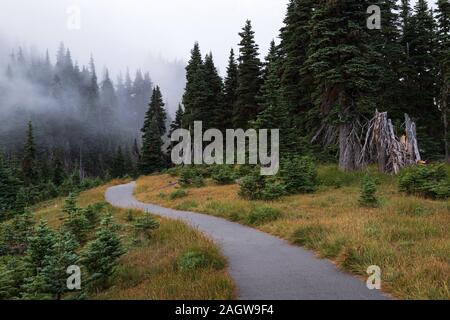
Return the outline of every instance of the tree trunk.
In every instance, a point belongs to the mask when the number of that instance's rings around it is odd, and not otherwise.
[[[354,129],[355,124],[350,122],[341,124],[339,128],[339,153],[340,151],[339,160],[339,166],[342,171],[347,172],[353,171],[359,168],[357,164],[357,158],[361,152],[360,143],[358,140],[357,135]]]
[[[445,154],[445,158],[447,163],[450,163],[449,137],[448,124],[448,97],[450,93],[449,91],[450,91],[448,84],[445,89],[443,94],[442,105],[443,120],[444,130],[444,138]]]

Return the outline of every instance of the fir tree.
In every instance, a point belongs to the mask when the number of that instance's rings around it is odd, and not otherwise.
[[[42,221],[36,226],[35,231],[33,236],[29,237],[28,242],[27,257],[27,261],[29,266],[32,271],[33,275],[37,274],[46,266],[48,262],[47,257],[54,255],[54,247],[57,242],[56,233],[49,228],[46,221]]]
[[[123,248],[119,237],[117,233],[118,229],[118,225],[114,224],[112,216],[108,216],[102,220],[102,221],[98,231],[97,231],[95,239],[90,243],[88,245],[82,254],[82,261],[88,272],[90,277],[89,279],[91,286],[100,285],[105,285],[107,280],[113,273],[118,263],[118,260],[125,252]]]
[[[235,59],[234,49],[231,49],[227,69],[227,74],[224,81],[224,99],[222,117],[224,121],[223,128],[230,129],[233,127],[233,114],[234,106],[237,100],[238,76],[238,65]]]
[[[266,59],[265,78],[260,94],[258,97],[261,111],[256,120],[252,124],[253,127],[257,129],[280,129],[280,150],[282,154],[293,151],[295,143],[295,130],[290,126],[290,122],[288,109],[285,104],[281,102],[280,83],[279,78],[280,80],[281,59],[277,48],[274,41],[272,41],[269,54]]]
[[[58,187],[62,185],[65,179],[65,173],[62,162],[61,161],[59,157],[55,157],[53,161],[53,176],[52,181],[54,184],[54,185]]]
[[[31,120],[28,124],[27,138],[24,149],[24,155],[22,163],[22,172],[23,178],[25,183],[29,185],[37,182],[38,178],[37,174],[36,161],[36,148],[33,133],[33,128]]]
[[[143,135],[143,143],[141,151],[141,155],[139,164],[140,172],[143,174],[151,174],[159,171],[165,168],[165,164],[164,155],[162,149],[163,143],[160,130],[156,117],[153,117],[150,122],[145,129],[146,130]]]
[[[219,75],[214,63],[212,53],[208,54],[210,55],[206,55],[204,65],[204,74],[206,85],[206,105],[208,106],[208,110],[205,110],[208,116],[203,118],[207,121],[203,123],[203,128],[206,130],[211,128],[220,129],[227,129],[223,127],[224,123],[223,112],[223,84],[222,79]]]
[[[155,119],[157,123],[159,132],[160,132],[161,136],[165,135],[166,131],[166,124],[167,116],[166,112],[164,108],[165,104],[163,102],[163,98],[159,86],[156,86],[153,90],[148,110],[145,117],[144,125],[141,131],[145,134],[149,127],[152,119]]]
[[[390,116],[395,119],[404,119],[403,113],[406,111],[407,106],[402,96],[405,89],[400,79],[404,76],[402,73],[405,69],[406,55],[402,47],[401,40],[401,26],[398,13],[399,8],[396,0],[385,0],[378,3],[381,9],[381,30],[373,30],[369,31],[371,38],[373,38],[372,45],[375,51],[379,54],[378,59],[378,63],[383,69],[383,76],[379,87],[378,100],[378,108],[389,112]]]
[[[123,149],[119,146],[115,157],[112,166],[111,173],[112,177],[116,178],[120,178],[125,176],[126,174],[126,165],[124,156],[122,150]]]
[[[16,213],[11,221],[2,225],[0,236],[0,255],[22,255],[27,249],[30,237],[33,235],[34,229],[34,224],[33,217],[30,211],[26,210],[22,212]]]
[[[46,264],[41,271],[41,276],[44,284],[42,288],[44,292],[52,295],[55,300],[60,300],[63,294],[68,291],[67,284],[67,276],[68,278],[67,269],[68,267],[74,265],[78,262],[79,257],[76,251],[79,245],[74,236],[70,233],[64,232],[66,233],[60,234],[59,233],[57,241],[53,245],[52,255],[46,257]]]
[[[291,0],[288,6],[286,17],[284,21],[285,25],[281,30],[280,36],[281,40],[280,48],[283,59],[281,69],[281,85],[283,102],[289,110],[291,116],[295,116],[297,121],[303,120],[303,113],[311,108],[311,100],[312,82],[311,73],[307,69],[305,63],[308,56],[308,52],[311,40],[311,21],[314,1],[308,0]]]
[[[20,188],[20,181],[14,176],[12,171],[9,166],[5,162],[1,154],[0,155],[0,221],[1,221],[8,217],[8,214],[11,210],[16,209],[16,200],[17,194]]]
[[[417,131],[421,141],[421,147],[424,157],[431,158],[436,158],[441,150],[441,143],[442,139],[435,139],[442,136],[442,128],[440,125],[440,114],[438,108],[435,103],[435,99],[437,95],[436,80],[437,67],[436,56],[436,45],[435,22],[426,0],[418,0],[414,8],[414,14],[412,18],[412,23],[414,31],[414,36],[411,41],[409,51],[410,67],[412,71],[411,80],[411,86],[409,89],[412,94],[408,113],[416,120],[418,129]],[[435,125],[429,127],[428,123],[434,123]]]
[[[439,62],[439,92],[438,99],[442,115],[444,132],[444,143],[445,157],[448,163],[450,160],[450,139],[449,126],[450,116],[449,112],[450,92],[450,2],[447,0],[438,0],[437,4],[436,15],[438,27],[438,50],[437,55]]]
[[[146,241],[150,239],[153,231],[159,228],[159,224],[154,217],[149,214],[147,214],[142,217],[137,219],[138,220],[134,223],[135,235],[137,241]]]
[[[204,64],[201,53],[200,48],[198,43],[195,43],[194,47],[191,52],[191,57],[186,68],[186,86],[183,98],[183,103],[185,110],[183,124],[187,129],[193,129],[194,121],[203,121],[205,116],[207,116],[207,94],[207,86],[204,73]]]
[[[245,129],[249,127],[249,122],[256,119],[259,111],[257,96],[259,94],[261,83],[261,61],[259,60],[258,45],[255,43],[254,34],[251,23],[248,19],[243,29],[239,34],[241,38],[240,47],[239,52],[240,50],[238,73],[238,80],[237,97],[234,109],[234,114],[233,119],[235,128],[241,128]]]
[[[377,86],[380,69],[376,64],[376,55],[369,45],[370,41],[367,32],[365,11],[369,5],[368,1],[353,0],[349,1],[333,1],[321,0],[316,2],[312,20],[312,38],[310,48],[311,52],[307,61],[309,69],[313,72],[315,88],[313,94],[316,110],[321,112],[324,124],[336,126],[339,134],[339,162],[341,170],[348,171],[357,169],[357,155],[359,151],[359,138],[352,133],[363,115],[370,116],[376,108],[376,100],[374,96]]]
[[[161,93],[159,87],[156,87],[153,91],[152,97],[142,130],[143,134],[142,138],[143,144],[141,150],[141,154],[139,162],[139,166],[141,174],[150,174],[162,170],[165,166],[165,156],[162,150],[163,143],[162,138],[166,131],[166,120],[167,116],[165,111]]]
[[[181,104],[179,104],[175,117],[174,121],[171,124],[169,132],[169,139],[170,139],[172,135],[176,130],[181,129],[183,128],[183,124],[184,112],[183,108]],[[169,149],[168,147],[167,153],[170,155],[173,148],[176,144],[176,142],[170,142]]]
[[[368,207],[376,207],[379,205],[379,201],[376,197],[376,192],[377,190],[376,185],[372,178],[370,176],[366,176],[363,181],[361,188],[361,194],[359,202],[361,206]]]

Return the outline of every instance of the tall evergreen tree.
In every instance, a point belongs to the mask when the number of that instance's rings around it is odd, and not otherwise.
[[[436,13],[438,28],[438,49],[437,53],[439,68],[439,79],[438,83],[439,87],[439,91],[438,98],[440,110],[442,114],[444,133],[444,141],[445,157],[447,162],[450,162],[450,134],[449,129],[450,113],[449,109],[450,97],[450,2],[447,0],[438,0],[437,4]]]
[[[22,174],[25,184],[31,184],[36,183],[38,179],[37,165],[36,163],[37,159],[36,152],[36,147],[34,139],[32,122],[30,121],[28,124],[27,136],[25,145],[24,150],[24,155],[22,163]]]
[[[296,142],[294,133],[295,129],[291,127],[289,119],[289,113],[286,104],[282,103],[280,87],[281,57],[274,41],[272,41],[269,53],[266,59],[265,78],[261,90],[260,96],[258,97],[261,111],[256,120],[252,124],[253,127],[257,129],[280,129],[280,150],[282,156],[289,152],[293,151]]]
[[[241,39],[240,46],[239,52],[240,50],[238,73],[238,80],[237,97],[234,109],[234,115],[233,119],[235,128],[249,128],[249,122],[255,120],[259,112],[257,97],[259,93],[262,79],[261,78],[261,63],[258,52],[259,46],[255,43],[254,34],[255,34],[252,28],[251,21],[247,20],[246,24],[240,34]]]
[[[207,118],[206,110],[207,112],[207,85],[205,81],[204,70],[204,64],[201,53],[200,48],[198,43],[195,43],[194,47],[191,52],[191,57],[186,68],[186,85],[185,92],[183,96],[183,103],[185,110],[183,124],[187,129],[193,129],[193,125],[194,121],[203,121],[205,116]]]
[[[418,130],[419,143],[425,158],[437,158],[442,149],[442,129],[439,110],[435,102],[437,96],[436,79],[437,70],[436,53],[436,43],[435,22],[431,11],[426,0],[418,0],[414,8],[414,14],[412,17],[412,25],[414,32],[414,36],[411,41],[409,48],[410,67],[412,71],[411,78],[411,88],[408,88],[412,94],[409,108],[410,114],[417,123]],[[429,127],[428,123],[434,123],[435,125]]]
[[[222,117],[224,121],[223,127],[227,129],[231,129],[233,125],[233,120],[232,122],[233,114],[233,110],[237,100],[238,76],[238,66],[233,49],[231,49],[227,69],[227,74],[224,81],[224,99]]]
[[[208,114],[203,117],[206,121],[203,125],[204,129],[206,130],[211,128],[226,129],[224,126],[223,109],[223,84],[222,79],[219,75],[214,63],[212,53],[208,54],[210,55],[206,55],[204,65],[204,74],[206,85],[206,104],[208,109],[204,111]]]
[[[378,63],[383,69],[383,74],[379,88],[378,99],[378,109],[389,112],[390,117],[394,119],[403,121],[403,114],[406,110],[407,106],[402,97],[405,89],[401,81],[405,65],[406,54],[401,43],[401,24],[398,13],[399,8],[396,0],[383,0],[378,3],[381,9],[381,30],[370,30],[369,32],[374,50],[379,54],[378,59]]]
[[[146,114],[143,127],[141,131],[145,134],[149,127],[151,122],[154,118],[157,123],[159,132],[160,132],[162,137],[167,132],[166,126],[167,114],[164,108],[165,104],[164,105],[162,94],[158,85],[153,90],[148,110]]]
[[[309,47],[311,39],[311,22],[314,1],[308,0],[291,0],[288,6],[286,17],[284,21],[285,26],[281,30],[280,34],[281,42],[280,46],[283,59],[281,67],[281,85],[283,102],[288,109],[291,115],[297,119],[292,123],[298,127],[302,126],[297,122],[304,121],[304,112],[311,110],[311,103],[312,80],[310,70],[307,70],[305,63],[307,59]]]
[[[139,164],[140,172],[143,174],[151,174],[160,171],[165,168],[165,156],[162,150],[163,144],[161,132],[159,127],[158,122],[154,115],[150,120],[148,125],[145,127],[145,131],[142,138],[143,142],[141,151],[141,155]]]
[[[184,112],[183,108],[181,104],[180,103],[176,112],[175,118],[172,122],[170,126],[169,135],[168,133],[169,139],[170,139],[172,135],[176,130],[181,129],[183,128],[183,124]],[[167,154],[170,155],[174,146],[176,145],[176,142],[170,142],[170,144],[167,151]]]
[[[163,99],[159,87],[155,87],[153,91],[151,99],[142,130],[143,135],[142,138],[143,144],[141,150],[141,154],[139,162],[139,166],[141,174],[150,174],[162,170],[165,166],[165,157],[162,150],[163,144],[162,137],[166,132],[166,120],[167,116],[164,107]]]
[[[112,177],[117,178],[121,178],[125,176],[126,174],[126,164],[124,156],[122,151],[122,147],[120,145],[113,161],[111,172]]]
[[[366,25],[366,12],[369,2],[360,0],[338,1],[316,0],[312,21],[311,52],[307,62],[314,75],[314,100],[316,108],[320,111],[323,117],[323,124],[337,129],[339,145],[339,165],[342,170],[349,171],[358,168],[357,156],[360,152],[360,144],[359,137],[354,134],[363,115],[371,115],[376,107],[374,95],[378,81],[376,77],[381,73],[376,64],[375,53],[371,48]]]
[[[0,152],[0,222],[8,217],[8,213],[15,208],[17,194],[20,188],[20,181],[14,176],[12,171],[5,161]]]

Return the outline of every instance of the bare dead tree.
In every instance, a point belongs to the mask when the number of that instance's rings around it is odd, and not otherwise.
[[[368,124],[363,147],[362,146],[358,164],[361,167],[373,162],[377,162],[380,172],[394,174],[398,174],[402,168],[420,162],[421,158],[417,139],[416,126],[409,116],[405,114],[405,133],[402,137],[398,138],[395,132],[392,122],[388,117],[387,112],[379,112],[377,110],[373,119],[370,120]]]

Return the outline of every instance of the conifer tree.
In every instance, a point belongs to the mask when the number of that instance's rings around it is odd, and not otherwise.
[[[95,238],[85,249],[82,254],[82,261],[89,274],[90,285],[104,285],[108,279],[113,273],[118,263],[118,260],[125,252],[120,240],[119,236],[117,233],[118,229],[118,225],[114,223],[112,216],[107,216],[102,221]]]
[[[165,163],[164,156],[162,149],[163,143],[159,125],[155,116],[150,119],[150,122],[145,129],[143,136],[143,143],[141,151],[141,155],[139,164],[140,172],[143,174],[151,174],[157,172],[161,170],[165,167]]]
[[[437,94],[436,79],[437,70],[436,53],[436,43],[435,22],[431,11],[426,0],[418,0],[414,8],[414,13],[412,20],[414,35],[410,43],[409,52],[410,65],[412,70],[412,86],[410,89],[412,93],[409,109],[409,114],[416,120],[418,129],[417,130],[423,155],[426,158],[435,158],[441,150],[442,132],[443,132],[440,119],[440,114],[435,102]],[[434,123],[435,125],[429,127],[428,123]]]
[[[311,38],[311,21],[314,1],[308,0],[291,0],[288,6],[286,17],[284,21],[285,26],[281,30],[280,34],[281,42],[280,47],[283,60],[281,68],[281,85],[283,102],[286,106],[292,116],[297,117],[294,123],[299,128],[298,120],[304,120],[304,112],[311,109],[311,100],[312,82],[311,73],[306,67],[305,63],[308,57]]]
[[[78,263],[79,257],[76,251],[79,245],[74,236],[70,233],[65,232],[59,234],[57,240],[53,246],[53,254],[46,257],[46,264],[41,271],[41,275],[44,285],[41,291],[52,295],[55,300],[60,300],[63,294],[68,291],[67,284],[67,268]]]
[[[447,0],[438,0],[437,4],[436,15],[438,27],[438,48],[437,53],[439,68],[439,83],[438,81],[439,89],[438,100],[442,116],[444,132],[444,143],[445,157],[447,162],[450,162],[450,134],[449,129],[450,113],[449,109],[450,97],[450,2]]]
[[[29,237],[28,242],[27,257],[27,261],[31,271],[35,275],[40,272],[45,265],[46,267],[48,260],[46,259],[54,254],[54,247],[57,241],[55,232],[51,230],[48,226],[46,221],[41,221],[35,228],[34,236]]]
[[[290,122],[288,109],[281,99],[280,82],[281,58],[274,41],[272,41],[269,53],[266,59],[265,78],[260,94],[258,98],[261,112],[259,114],[256,120],[252,123],[252,127],[259,129],[280,129],[280,150],[283,156],[285,153],[292,152],[295,146],[295,129],[290,126],[291,122]]]
[[[254,34],[255,34],[252,28],[251,21],[247,20],[246,24],[240,34],[241,39],[239,51],[240,51],[238,71],[238,80],[237,97],[234,109],[234,114],[233,119],[235,128],[241,128],[245,129],[249,127],[249,122],[255,120],[259,112],[257,97],[259,93],[261,84],[261,63],[258,52],[259,46],[255,43]]]
[[[171,124],[169,132],[169,139],[170,139],[172,135],[176,130],[181,129],[183,128],[183,124],[184,112],[183,108],[181,104],[179,104],[175,117],[174,121]],[[174,146],[176,145],[176,142],[170,142],[170,144],[167,151],[167,154],[170,155]]]
[[[24,149],[24,155],[22,163],[22,173],[24,181],[27,185],[29,185],[37,182],[38,178],[37,174],[36,161],[36,148],[34,139],[32,122],[31,121],[28,123],[27,138]]]
[[[376,186],[375,182],[370,176],[366,176],[363,181],[361,188],[361,193],[359,201],[360,205],[364,207],[376,207],[380,204],[376,196],[377,189]]]
[[[144,125],[141,131],[145,134],[149,127],[152,120],[155,119],[157,123],[159,132],[160,132],[161,136],[165,135],[166,131],[166,124],[167,116],[166,112],[164,108],[165,104],[163,102],[163,98],[159,86],[156,86],[153,90],[148,110],[145,117]]]
[[[185,92],[183,96],[183,105],[185,109],[183,124],[187,129],[193,129],[193,125],[194,121],[203,121],[205,116],[207,116],[206,112],[207,108],[207,86],[204,74],[204,64],[201,53],[200,48],[198,43],[195,43],[194,47],[191,52],[191,57],[186,68],[186,85]]]
[[[113,161],[111,172],[112,177],[116,178],[120,178],[125,176],[126,174],[126,165],[124,156],[122,150],[121,146],[120,145]]]
[[[206,85],[206,104],[208,108],[206,111],[207,115],[203,118],[207,121],[203,124],[203,128],[206,130],[211,128],[226,129],[222,126],[224,125],[223,110],[223,84],[222,79],[219,75],[214,63],[212,53],[206,55],[204,65],[204,74]]]
[[[357,159],[360,150],[359,137],[354,134],[363,115],[370,116],[376,108],[374,93],[376,91],[380,69],[376,64],[375,54],[369,44],[366,22],[366,10],[369,5],[368,1],[355,0],[345,1],[334,1],[320,0],[315,2],[315,6],[312,21],[312,38],[310,47],[311,53],[308,58],[307,62],[314,76],[314,89],[313,96],[316,108],[322,115],[324,125],[335,126],[338,132],[339,148],[339,163],[341,170],[350,171],[358,168]],[[345,54],[341,51],[345,49]]]
[[[223,120],[224,120],[223,127],[227,129],[231,129],[233,125],[233,121],[232,120],[233,116],[233,112],[234,106],[237,100],[238,76],[238,65],[235,59],[234,49],[231,49],[227,69],[227,74],[224,81],[224,100],[222,116]]]
[[[65,177],[65,174],[62,162],[58,156],[56,156],[53,161],[53,176],[52,181],[54,184],[54,185],[58,187],[62,185],[64,181]]]
[[[19,212],[15,214],[10,223],[3,225],[2,231],[0,235],[0,255],[21,255],[27,250],[29,239],[33,234],[34,230],[34,224],[33,217],[30,211],[24,210],[23,212]]]
[[[399,8],[396,0],[383,0],[378,3],[381,9],[381,30],[370,30],[369,32],[374,50],[378,53],[378,63],[383,69],[383,74],[379,88],[378,99],[378,109],[388,111],[390,115],[393,119],[403,119],[407,106],[402,96],[405,89],[400,79],[404,77],[402,73],[405,69],[406,55],[401,43],[401,24],[398,13]]]
[[[166,122],[167,116],[165,110],[161,92],[159,87],[154,88],[150,104],[146,116],[142,130],[143,134],[142,138],[143,144],[141,149],[141,153],[139,163],[140,172],[143,174],[150,174],[162,170],[165,166],[165,156],[162,150],[163,144],[162,137],[166,132]]]
[[[16,208],[16,200],[17,194],[20,188],[20,181],[13,175],[12,171],[6,163],[0,152],[0,221],[1,221],[7,218],[10,211]]]

